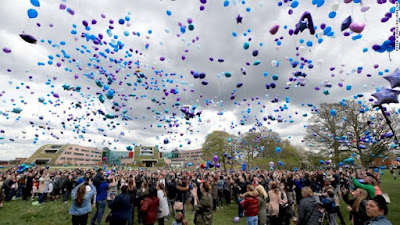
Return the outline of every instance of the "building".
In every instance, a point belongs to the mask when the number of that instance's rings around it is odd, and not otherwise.
[[[76,166],[85,165],[97,165],[102,164],[102,150],[95,148],[87,147],[78,145],[66,144],[64,145],[46,145],[42,146],[27,159],[25,163],[28,164],[34,163],[37,165],[72,165]]]
[[[162,153],[157,150],[159,149],[155,146],[135,146],[134,151],[134,161],[136,164],[141,163],[145,166],[148,167],[152,167],[158,163],[164,163],[163,156],[162,158]]]
[[[9,164],[10,163],[6,160],[0,160],[0,167],[7,167]]]
[[[14,160],[10,160],[9,163],[9,165],[20,165],[24,163],[28,158],[15,158]]]
[[[191,163],[196,166],[201,164],[203,154],[202,149],[188,150],[182,150],[180,151],[176,149],[173,150],[164,156],[170,160],[170,166],[175,167],[185,167],[190,163]]]
[[[133,156],[134,155],[133,152],[123,151],[112,151],[107,148],[105,148],[104,147],[102,157],[103,155],[103,159],[106,158],[107,160],[107,164],[110,165],[129,165],[134,163]]]

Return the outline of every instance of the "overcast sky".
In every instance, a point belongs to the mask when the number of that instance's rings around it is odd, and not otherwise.
[[[327,1],[321,8],[311,4],[312,0],[302,0],[289,16],[289,4],[278,5],[278,1],[229,1],[230,5],[224,8],[224,0],[207,1],[203,11],[199,10],[202,2],[195,0],[160,1],[156,0],[112,1],[103,0],[89,1],[40,1],[40,7],[32,6],[29,1],[9,1],[6,6],[0,8],[0,48],[11,48],[11,53],[0,52],[0,132],[0,159],[11,159],[17,157],[28,157],[43,144],[54,143],[60,144],[67,143],[121,150],[125,150],[128,145],[159,145],[161,150],[182,149],[193,149],[201,147],[206,135],[215,130],[224,130],[232,134],[244,133],[254,126],[257,119],[285,139],[289,139],[295,144],[301,144],[311,109],[307,104],[317,107],[322,102],[335,102],[362,93],[367,97],[362,100],[366,102],[377,88],[389,85],[378,72],[386,76],[395,70],[400,59],[398,52],[380,53],[372,51],[372,45],[381,44],[391,35],[390,28],[396,26],[394,17],[384,24],[380,21],[393,5],[389,3],[380,5],[373,1],[363,4],[345,4],[340,0],[336,18],[330,19],[328,15],[336,1]],[[294,36],[288,34],[289,29],[294,29],[301,16],[306,10],[310,12],[320,38],[322,23],[332,28],[334,36],[322,36],[323,42],[318,44],[318,38],[307,30]],[[366,24],[361,39],[353,41],[354,32],[346,38],[340,30],[342,20],[351,15],[354,22]],[[115,78],[109,89],[115,90],[114,98],[101,103],[98,98],[99,93],[106,95],[107,91],[97,86],[95,80],[100,79],[107,84],[107,76]],[[182,105],[195,105],[202,115],[187,121],[183,118],[179,107],[173,107],[177,101]],[[288,60],[299,61],[301,57],[312,60],[313,68],[293,68]],[[302,87],[288,81],[297,70],[307,74]],[[81,37],[81,33],[103,37],[103,45],[97,45]],[[39,42],[35,45],[27,43],[18,36],[23,33],[33,35]],[[202,80],[193,78],[191,71],[205,72],[208,85],[201,85]],[[265,84],[273,82],[273,74],[279,75],[275,89],[266,89]],[[267,115],[281,116],[284,122],[262,120]],[[105,120],[98,110],[119,116],[118,118]],[[27,13],[30,8],[37,9],[38,18],[29,19]],[[275,24],[281,25],[276,35],[271,35],[268,30]],[[81,87],[80,91],[62,89],[64,84]],[[110,43],[117,44],[118,40],[124,46],[116,53]],[[145,75],[140,84],[135,74],[136,68]],[[74,11],[74,15],[59,9],[61,3]],[[164,88],[169,92],[173,88],[180,93],[165,95]],[[188,18],[193,20],[194,30],[189,31]],[[127,16],[130,20],[121,25],[117,22]],[[114,26],[111,36],[107,35],[107,30],[110,25]],[[13,109],[18,107],[23,110],[20,114],[12,113]],[[237,23],[235,19],[239,13],[243,18],[241,23]],[[90,30],[83,26],[82,20],[88,21]],[[123,111],[132,120],[122,120]],[[245,50],[243,45],[246,41],[250,43],[249,49]],[[274,39],[282,37],[279,48]],[[46,105],[37,101],[41,96],[45,99]],[[361,12],[361,7],[371,7],[367,12]],[[271,65],[273,60],[280,62],[278,67]],[[313,41],[313,47],[306,46],[307,41]],[[183,34],[179,23],[187,28]],[[252,51],[257,49],[259,53],[255,58]],[[245,68],[247,75],[242,75],[241,68]],[[329,90],[329,95],[322,94],[324,89]],[[270,102],[276,97],[280,100],[276,103]],[[225,72],[231,73],[232,77],[225,77]],[[363,68],[362,73],[356,73],[359,67]],[[118,63],[110,62],[110,58],[118,60]],[[234,100],[230,99],[232,92],[236,96]],[[243,83],[242,87],[236,88],[237,83]],[[252,65],[259,59],[260,65]],[[166,137],[171,143],[164,144]],[[299,46],[305,51],[296,51]],[[346,90],[347,85],[351,85],[351,90]],[[331,83],[331,88],[323,86]],[[99,56],[100,52],[108,57]],[[53,97],[55,92],[60,98]]]

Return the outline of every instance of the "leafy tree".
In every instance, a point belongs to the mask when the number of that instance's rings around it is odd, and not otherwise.
[[[219,163],[223,163],[222,164],[225,170],[226,168],[226,164],[225,166],[226,161],[224,155],[226,147],[228,143],[228,139],[230,136],[227,132],[223,131],[213,131],[211,134],[207,135],[205,142],[203,144],[203,159],[211,161],[213,156],[216,154],[219,158]]]

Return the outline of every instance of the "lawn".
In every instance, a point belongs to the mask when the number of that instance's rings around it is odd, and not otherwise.
[[[36,206],[32,206],[30,201],[15,200],[17,201],[6,202],[0,210],[0,224],[3,225],[25,224],[30,225],[42,225],[46,224],[59,225],[64,225],[71,224],[71,217],[68,213],[69,208],[71,203],[65,204],[60,201],[53,202],[49,201],[41,205]],[[383,177],[383,181],[381,185],[381,189],[390,196],[392,202],[389,206],[389,218],[393,224],[395,224],[400,221],[400,179],[394,181],[388,170]],[[224,209],[218,209],[216,213],[214,213],[214,223],[212,224],[219,225],[238,224],[242,225],[246,224],[245,219],[241,219],[240,223],[233,223],[233,219],[237,214],[237,204],[232,204],[229,206],[225,206]],[[191,206],[188,206],[187,217],[189,224],[193,224],[193,219],[194,215],[191,211]],[[345,209],[345,203],[342,201],[341,206],[342,214],[346,220],[348,217],[348,213]],[[107,208],[105,215],[106,215],[111,211]],[[172,219],[165,224],[172,224]],[[133,224],[137,224],[136,216]],[[92,214],[88,215],[90,219]],[[106,224],[104,220],[102,224]]]

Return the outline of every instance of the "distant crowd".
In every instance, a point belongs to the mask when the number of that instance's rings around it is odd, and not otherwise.
[[[33,200],[32,205],[42,204],[48,201],[60,201],[67,203],[72,198],[72,204],[69,210],[73,225],[100,224],[103,219],[112,224],[125,224],[132,225],[135,219],[140,224],[149,225],[157,223],[161,225],[170,220],[173,225],[182,225],[186,224],[207,225],[213,224],[213,213],[225,207],[237,207],[237,216],[231,219],[233,224],[243,219],[250,225],[287,225],[292,224],[303,225],[336,224],[373,225],[385,225],[392,224],[387,218],[390,197],[380,189],[380,175],[373,170],[359,169],[349,169],[306,171],[285,171],[281,170],[269,171],[206,170],[186,171],[157,169],[153,171],[137,170],[115,167],[111,169],[54,169],[37,166],[21,171],[15,168],[0,171],[0,207],[8,207],[8,202],[14,200]],[[193,221],[188,221],[185,216],[188,210],[192,210],[195,215]],[[345,200],[347,212],[341,212],[339,199]],[[391,169],[392,178],[397,179],[396,171]],[[111,208],[111,214],[105,215],[106,207]]]

